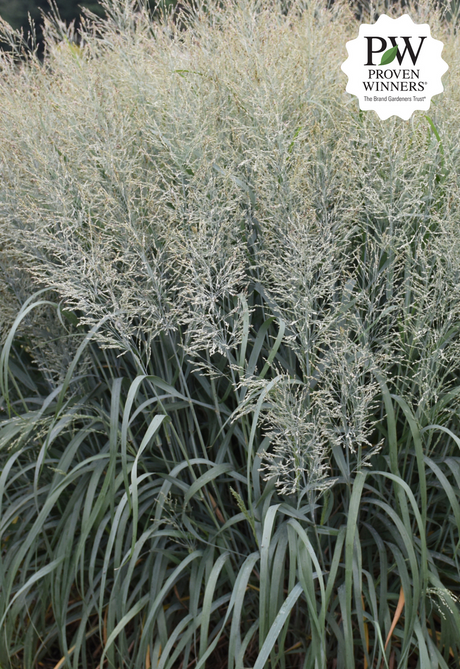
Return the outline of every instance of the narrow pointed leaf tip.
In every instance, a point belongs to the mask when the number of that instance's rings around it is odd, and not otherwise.
[[[391,63],[396,57],[398,49],[397,45],[387,50],[382,56],[381,62],[380,65],[387,65]]]

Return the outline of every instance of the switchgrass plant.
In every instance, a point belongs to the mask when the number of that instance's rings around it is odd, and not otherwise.
[[[107,20],[88,16],[79,36],[53,16],[46,23],[46,53],[42,64],[3,23],[13,49],[0,57],[0,298],[2,341],[0,360],[0,667],[175,669],[183,668],[442,669],[460,666],[460,455],[460,390],[459,43],[452,14],[424,1],[407,9],[416,23],[428,22],[450,68],[443,78],[445,93],[433,100],[429,117],[417,111],[409,122],[358,111],[357,100],[345,93],[345,42],[357,36],[359,24],[354,9],[343,3],[241,0],[194,6],[179,25],[168,14],[153,23],[142,7],[123,0],[106,0]],[[400,8],[373,5],[363,20]]]

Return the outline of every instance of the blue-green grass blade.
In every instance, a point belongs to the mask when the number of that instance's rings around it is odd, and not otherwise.
[[[253,669],[265,669],[266,663],[274,646],[285,623],[292,610],[303,591],[302,586],[298,582],[288,595],[279,611],[275,620],[266,635],[264,642],[254,665]]]
[[[183,559],[167,579],[156,597],[149,607],[149,608],[144,627],[146,631],[141,640],[139,648],[140,657],[145,657],[147,649],[149,632],[152,628],[157,610],[163,601],[165,597],[170,591],[173,586],[180,578],[191,562],[196,559],[202,557],[204,551],[196,550]]]
[[[259,648],[262,648],[268,628],[269,622],[269,600],[270,574],[269,561],[271,542],[271,538],[276,518],[280,505],[278,504],[269,507],[264,517],[263,523],[262,540],[260,548],[260,583],[259,606]]]
[[[39,295],[49,290],[48,287],[40,290],[26,300],[22,306],[9,332],[0,352],[0,391],[6,401],[7,407],[11,416],[11,409],[9,401],[8,377],[9,373],[9,360],[12,344],[17,331],[21,323],[28,314],[36,307],[46,304],[54,306],[53,302],[42,300],[34,302]]]
[[[345,542],[345,581],[343,594],[345,607],[342,611],[347,627],[345,634],[345,642],[346,646],[345,663],[347,669],[354,669],[354,653],[351,614],[354,552],[355,535],[358,525],[358,520],[361,498],[366,478],[366,474],[362,472],[358,472],[354,481],[348,511],[347,528]]]
[[[404,491],[411,505],[414,516],[416,520],[420,536],[421,566],[422,583],[421,585],[423,594],[426,590],[428,579],[428,564],[427,547],[426,526],[423,521],[421,513],[414,495],[408,484],[399,477],[387,472],[377,471],[372,473],[373,477],[380,475],[392,480]],[[411,526],[406,525],[406,529],[409,536],[411,535]],[[418,589],[414,582],[414,588],[417,593]],[[396,520],[396,516],[393,511],[392,516]],[[409,555],[413,555],[411,551],[408,551]]]
[[[414,444],[417,462],[417,466],[418,470],[421,501],[421,513],[423,526],[426,527],[427,515],[427,490],[425,469],[424,462],[424,451],[422,443],[420,430],[415,416],[405,399],[392,393],[391,396],[401,407],[409,424]]]
[[[216,464],[198,478],[190,487],[185,495],[183,503],[185,507],[194,496],[205,486],[210,482],[222,475],[233,471],[233,466],[229,464]]]
[[[239,571],[232,594],[233,613],[229,640],[228,657],[229,669],[234,669],[236,666],[236,658],[240,652],[242,647],[241,634],[241,618],[246,594],[250,577],[253,570],[260,557],[259,550],[252,553],[246,558]]]
[[[58,558],[57,558],[34,573],[28,580],[14,595],[8,605],[0,621],[0,626],[3,626],[6,617],[10,608],[14,605],[15,601],[21,597],[26,592],[30,589],[32,585],[52,572],[64,561],[65,557],[66,556],[62,555]]]
[[[131,553],[132,556],[137,538],[138,514],[139,516],[138,501],[138,485],[137,468],[140,457],[149,444],[151,440],[160,427],[165,417],[164,415],[159,415],[154,417],[150,423],[134,460],[131,470],[131,494],[133,518],[133,527]]]
[[[227,552],[219,556],[212,568],[208,578],[206,580],[206,586],[203,601],[200,630],[200,638],[199,655],[198,659],[201,660],[204,656],[208,646],[208,639],[211,608],[213,602],[213,598],[218,578],[226,562],[229,558],[230,554]]]

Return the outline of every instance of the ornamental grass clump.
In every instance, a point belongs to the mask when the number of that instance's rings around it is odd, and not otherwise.
[[[343,2],[239,0],[193,5],[186,13],[151,18],[144,6],[123,0],[105,0],[105,20],[88,14],[78,35],[54,14],[47,18],[44,62],[3,22],[1,28],[12,49],[0,55],[0,589],[0,667],[175,669],[190,667],[344,669],[448,669],[460,666],[460,418],[460,186],[459,38],[453,12],[428,1],[404,7],[416,23],[429,23],[434,38],[444,41],[444,94],[434,97],[428,117],[417,111],[409,122],[360,112],[339,67],[346,57],[345,43],[380,13],[401,14],[401,6],[373,5],[373,15]]]

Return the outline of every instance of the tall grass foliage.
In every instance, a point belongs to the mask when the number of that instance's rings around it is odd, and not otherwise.
[[[4,23],[1,27],[13,50],[0,56],[0,303],[2,332],[0,366],[0,667],[174,669],[185,668],[442,669],[460,666],[460,424],[460,184],[459,42],[452,14],[424,1],[407,9],[416,23],[429,22],[433,36],[444,41],[445,93],[433,100],[429,118],[417,111],[409,122],[360,112],[355,99],[345,93],[345,42],[357,36],[359,24],[352,7],[337,1],[329,8],[318,0],[281,5],[272,0],[224,0],[152,22],[143,8],[125,0],[107,0],[105,21],[89,16],[79,36],[52,15],[46,22],[46,54],[43,64]],[[377,13],[402,11],[381,4],[361,19],[373,21]]]

